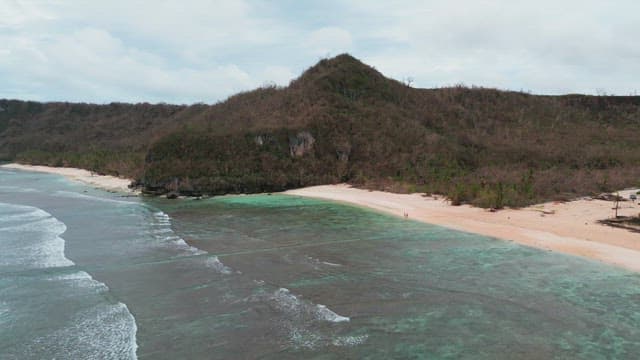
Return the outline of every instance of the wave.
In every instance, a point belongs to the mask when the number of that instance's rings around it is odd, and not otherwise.
[[[368,339],[368,335],[364,334],[365,335],[349,336],[344,336],[336,337],[338,338],[332,340],[332,345],[337,346],[354,346],[362,344]]]
[[[352,320],[348,317],[341,315],[322,304],[316,304],[290,292],[287,288],[281,287],[268,292],[260,292],[245,299],[246,301],[266,304],[275,315],[275,323],[279,324],[277,330],[285,343],[298,348],[314,349],[319,347],[332,346],[340,347],[360,345],[367,340],[368,335],[345,335],[340,333],[349,328],[340,324],[347,324]],[[190,245],[183,239],[175,234],[171,226],[172,219],[169,215],[161,211],[155,210],[152,214],[151,228],[150,232],[164,248],[179,251],[181,256],[193,256],[197,259],[201,258],[205,266],[223,275],[239,273],[226,265],[216,256]],[[315,267],[338,267],[343,265],[328,262],[306,256],[305,261]],[[264,281],[254,280],[260,289],[265,285]]]
[[[208,253],[207,252],[190,245],[183,239],[175,234],[171,227],[171,219],[167,214],[161,211],[157,211],[153,213],[153,220],[152,225],[157,228],[151,230],[151,234],[160,242],[160,244],[174,250],[181,252],[181,256],[203,255]]]
[[[342,336],[337,336],[331,339],[327,339],[327,337],[315,332],[302,328],[295,328],[291,330],[290,336],[292,341],[296,347],[313,350],[319,347],[331,345],[338,347],[347,347],[360,345],[366,342],[368,338],[368,335]]]
[[[22,193],[28,193],[41,192],[38,190],[33,188],[29,188],[14,186],[10,186],[0,185],[0,192]]]
[[[9,320],[7,315],[10,313],[10,309],[8,305],[4,302],[0,302],[0,324],[1,324],[8,321]]]
[[[121,200],[119,200],[103,197],[89,195],[76,192],[60,190],[55,192],[54,195],[69,198],[96,201],[112,203],[120,205],[134,205],[138,204],[137,202]]]
[[[73,262],[64,256],[65,240],[59,236],[66,231],[66,225],[45,211],[37,208],[26,206],[0,203],[0,235],[0,245],[3,250],[3,254],[0,258],[0,268],[18,268],[22,270],[31,269],[74,266]]]
[[[151,234],[166,248],[179,252],[179,256],[199,256],[203,258],[204,264],[206,267],[212,269],[218,273],[226,275],[234,273],[234,270],[222,263],[218,257],[214,255],[208,255],[208,252],[190,245],[182,238],[176,235],[171,226],[171,219],[169,215],[161,211],[156,211],[152,213],[153,219],[152,226],[156,228],[151,231]]]
[[[12,223],[19,223],[17,224],[13,224],[14,226],[18,225],[27,226],[34,222],[46,220],[55,220],[55,222],[59,224],[57,229],[52,229],[52,227],[56,227],[56,223],[49,226],[50,230],[54,231],[66,231],[66,226],[61,222],[54,218],[52,215],[41,209],[29,206],[0,203],[3,207],[0,211],[2,215],[2,219],[0,219],[0,224],[8,225],[12,225]],[[63,228],[63,230],[58,229]]]
[[[184,255],[188,256],[195,255],[202,255],[207,254],[207,252],[190,245],[183,239],[175,235],[171,235],[166,237],[165,238],[170,246],[180,251],[184,252]]]
[[[281,287],[268,292],[260,292],[245,299],[250,302],[255,302],[267,305],[275,314],[281,335],[287,344],[300,348],[314,349],[319,347],[332,346],[341,347],[358,345],[367,341],[369,335],[349,335],[339,334],[348,328],[339,324],[347,324],[352,320],[348,317],[341,315],[322,304],[316,304],[290,292],[287,288]],[[151,222],[152,228],[151,232],[160,242],[164,247],[180,250],[182,256],[194,255],[202,258],[206,267],[214,270],[218,273],[226,275],[240,273],[227,266],[216,256],[188,244],[183,239],[176,235],[171,227],[171,218],[168,214],[157,210],[152,213],[153,218]],[[304,260],[315,268],[328,267],[341,267],[341,264],[333,263],[306,256]],[[253,280],[261,289],[266,283],[260,280]]]
[[[92,278],[91,275],[84,271],[77,271],[72,273],[55,275],[52,276],[47,279],[49,281],[57,281],[65,283],[73,287],[81,287],[87,289],[92,289],[98,293],[104,292],[105,293],[109,291],[109,289],[107,285]]]
[[[303,299],[299,296],[292,294],[287,288],[279,288],[272,292],[260,293],[250,297],[248,301],[266,303],[276,313],[278,318],[277,322],[280,326],[280,331],[285,331],[282,335],[287,337],[289,344],[297,348],[315,349],[326,346],[352,346],[361,344],[367,340],[367,335],[351,336],[341,336],[334,333],[342,327],[334,327],[339,324],[350,323],[350,317],[341,316],[324,305],[311,302]],[[333,324],[328,328],[323,324]]]
[[[153,237],[162,245],[182,253],[181,256],[203,255],[207,253],[207,252],[190,245],[183,239],[175,234],[171,227],[171,219],[167,214],[161,211],[156,211],[152,213],[153,220],[151,224],[154,228],[150,232]]]
[[[299,315],[309,315],[318,320],[333,322],[346,322],[351,321],[349,317],[339,315],[328,308],[324,305],[320,304],[314,304],[311,302],[303,300],[299,297],[293,294],[287,288],[280,288],[267,297],[275,306],[278,309],[290,314]]]
[[[124,303],[115,304],[101,304],[79,312],[73,317],[69,324],[45,335],[39,336],[29,340],[16,351],[18,358],[25,357],[31,358],[42,353],[48,358],[89,359],[137,359],[136,351],[138,347],[136,341],[137,326],[133,317]]]
[[[28,341],[10,353],[23,354],[16,357],[32,357],[46,348],[48,357],[111,359],[134,358],[137,347],[136,339],[137,327],[134,318],[124,303],[110,303],[105,295],[109,290],[107,285],[92,278],[89,273],[74,268],[76,264],[65,256],[65,241],[61,236],[67,229],[66,225],[44,210],[30,206],[0,203],[0,270],[21,271],[30,270],[28,278],[6,276],[3,280],[14,283],[11,288],[19,295],[12,303],[0,302],[0,323],[7,317],[16,316],[28,317],[29,322],[7,322],[14,327],[26,326],[32,322],[38,322],[37,318],[46,317],[54,311],[46,306],[39,308],[42,313],[38,314],[29,305],[30,300],[45,296],[49,297],[47,304],[62,302],[68,296],[84,301],[97,303],[89,308],[67,315],[73,317],[71,324],[60,324],[57,330]],[[43,294],[46,288],[41,281],[54,282],[54,289],[61,289],[60,293],[51,293]],[[64,308],[63,312],[76,310]]]
[[[326,261],[321,261],[320,259],[311,257],[307,255],[305,255],[304,259],[316,270],[320,270],[323,264],[324,265],[334,267],[340,267],[343,265],[336,263],[334,263]]]
[[[158,212],[154,212],[153,215],[155,219],[159,225],[170,225],[171,222],[170,219],[169,215],[161,211],[156,211]]]
[[[350,321],[350,317],[341,316],[329,309],[324,305],[319,304],[317,305],[316,306],[316,313],[319,319],[332,322],[346,322]]]
[[[219,260],[217,256],[210,256],[205,260],[205,264],[207,267],[215,269],[218,272],[224,274],[230,274],[234,271],[232,269],[225,265]]]

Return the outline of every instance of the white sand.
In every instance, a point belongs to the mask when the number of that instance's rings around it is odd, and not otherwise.
[[[398,194],[357,189],[346,185],[325,185],[287,191],[288,194],[345,202],[367,207],[402,217],[406,212],[411,219],[516,242],[528,246],[585,257],[626,268],[635,271],[640,271],[640,234],[629,231],[600,224],[596,221],[613,217],[612,202],[597,200],[578,200],[565,203],[546,203],[517,210],[509,209],[493,212],[465,205],[461,206],[452,206],[444,198],[425,197],[420,194]],[[4,164],[3,168],[59,174],[76,181],[107,190],[128,193],[137,193],[128,188],[131,180],[109,176],[95,175],[86,170],[73,168],[62,168],[13,164]],[[640,205],[628,201],[620,203],[619,215],[631,216],[640,214]],[[619,193],[626,198],[637,190],[626,190]]]
[[[622,267],[635,271],[640,271],[640,234],[600,224],[596,221],[613,217],[612,202],[597,200],[578,200],[565,203],[546,203],[521,209],[507,209],[495,212],[469,206],[451,206],[448,201],[441,198],[425,197],[419,194],[397,194],[352,188],[347,185],[325,185],[287,191],[287,194],[318,198],[346,202],[374,209],[402,217],[406,212],[411,219],[516,242],[528,246],[585,257]],[[640,206],[628,201],[620,203],[619,215],[639,215]],[[636,190],[620,191],[621,196],[627,197]]]
[[[133,190],[128,187],[132,180],[111,176],[97,175],[83,169],[60,167],[25,165],[12,163],[8,164],[0,165],[1,168],[56,174],[64,176],[71,180],[76,181],[98,188],[106,190],[132,194],[137,194],[138,190]]]

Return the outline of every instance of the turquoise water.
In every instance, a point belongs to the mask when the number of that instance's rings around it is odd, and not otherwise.
[[[0,358],[17,359],[64,358],[192,358],[210,359],[253,358],[382,359],[459,358],[482,359],[636,359],[640,353],[640,276],[611,266],[389,216],[351,206],[284,195],[231,196],[197,201],[125,198],[68,182],[56,176],[0,170]]]

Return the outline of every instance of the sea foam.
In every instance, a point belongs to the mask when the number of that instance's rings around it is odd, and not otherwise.
[[[0,214],[0,245],[3,250],[3,254],[0,258],[0,268],[7,267],[25,269],[47,268],[73,266],[73,262],[64,256],[65,240],[59,236],[67,230],[65,224],[61,222],[45,211],[37,208],[25,206],[0,203],[2,210]]]
[[[33,354],[39,354],[43,351],[42,346],[46,345],[46,357],[51,358],[84,359],[136,359],[137,344],[136,339],[137,327],[134,319],[125,304],[121,303],[114,304],[100,304],[77,313],[69,324],[45,335],[33,339],[22,345],[18,351],[28,357]]]
[[[48,278],[49,281],[56,281],[63,282],[68,285],[74,287],[79,287],[87,289],[92,289],[98,293],[108,292],[109,288],[104,283],[97,281],[90,276],[87,272],[83,271],[76,271],[76,272],[65,274],[54,275]]]
[[[151,232],[152,234],[162,246],[175,250],[181,253],[180,255],[185,256],[202,255],[207,254],[207,252],[190,245],[183,239],[175,234],[171,227],[171,219],[167,214],[161,211],[153,212],[153,220],[152,224],[155,228]]]
[[[45,271],[31,272],[34,286],[28,281],[14,279],[16,286],[15,291],[35,294],[31,298],[39,296],[42,291],[37,285],[38,277],[55,283],[57,288],[63,288],[78,294],[79,299],[89,296],[99,301],[96,305],[73,314],[73,321],[52,332],[33,339],[15,349],[5,349],[11,354],[29,357],[42,352],[45,345],[48,357],[98,359],[135,359],[137,346],[136,339],[137,327],[134,318],[124,303],[109,303],[102,294],[108,292],[109,288],[104,283],[94,280],[88,272],[73,269],[75,264],[64,255],[65,241],[61,236],[66,230],[66,225],[44,210],[29,206],[0,203],[0,247],[3,251],[0,256],[0,270],[18,271],[43,269]],[[38,316],[47,317],[48,311],[39,315],[22,302],[0,302],[0,324],[13,312],[28,316]],[[11,274],[4,278],[11,282]],[[22,326],[18,323],[11,326]]]
[[[205,260],[205,264],[206,266],[215,270],[220,273],[225,274],[230,274],[234,271],[232,269],[222,263],[217,256],[210,256]]]
[[[5,323],[3,322],[8,321],[8,315],[10,312],[9,305],[4,302],[0,302],[0,324]]]
[[[138,203],[130,201],[113,199],[104,197],[95,196],[69,191],[60,190],[55,192],[54,195],[62,197],[77,199],[93,201],[106,202],[119,205],[133,205]]]
[[[266,302],[274,310],[278,317],[277,322],[288,339],[289,344],[298,348],[314,349],[325,346],[351,346],[358,345],[366,341],[367,335],[351,336],[338,336],[335,331],[345,328],[337,324],[348,323],[350,318],[338,314],[322,304],[316,304],[292,293],[287,288],[280,288],[272,292],[261,293],[248,298],[254,302]],[[326,323],[333,324],[327,328]]]
[[[332,322],[346,322],[351,321],[349,317],[339,315],[324,305],[320,304],[315,304],[309,301],[306,301],[293,294],[287,288],[280,288],[266,298],[278,309],[286,313],[307,316],[309,316],[317,320]]]
[[[228,275],[234,273],[234,270],[222,263],[218,257],[213,255],[205,256],[208,252],[190,245],[183,239],[175,234],[171,226],[171,217],[162,211],[154,211],[152,225],[154,228],[150,233],[155,237],[157,242],[164,247],[179,252],[179,256],[201,256],[206,267],[212,269],[216,272],[221,274]]]

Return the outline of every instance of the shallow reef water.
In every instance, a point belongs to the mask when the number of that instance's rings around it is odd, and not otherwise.
[[[219,359],[239,358],[398,359],[468,358],[473,359],[636,359],[640,351],[640,275],[621,269],[580,258],[520,246],[512,243],[386,215],[353,206],[287,195],[226,196],[200,200],[178,200],[125,198],[69,182],[57,176],[0,170],[0,356],[9,359],[36,359],[66,352],[78,358]]]

